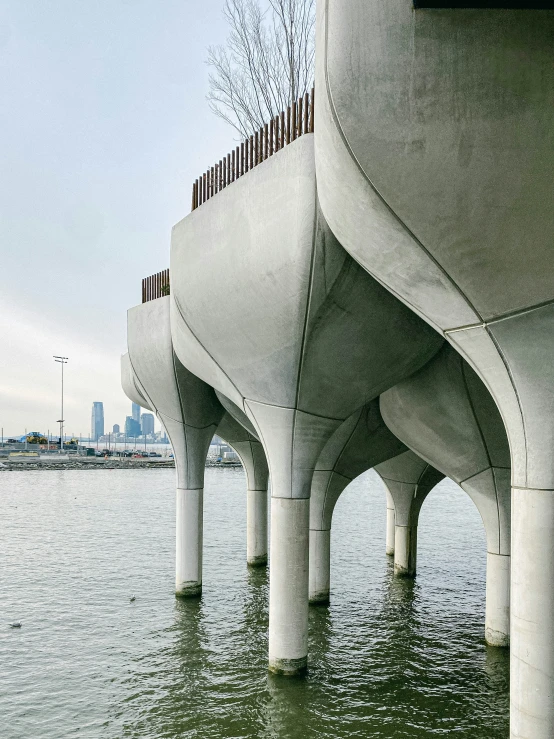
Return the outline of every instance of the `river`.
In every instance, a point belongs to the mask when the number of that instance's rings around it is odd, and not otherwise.
[[[245,484],[242,469],[206,469],[205,504],[204,592],[201,601],[180,601],[173,596],[174,554],[174,470],[100,470],[0,472],[0,710],[2,739],[122,739],[252,739],[432,738],[505,739],[508,735],[509,653],[484,645],[485,571],[485,536],[479,516],[470,499],[454,484],[444,480],[424,503],[419,528],[418,576],[415,582],[393,579],[391,560],[385,556],[385,495],[379,479],[371,472],[352,483],[336,505],[332,543],[332,605],[310,609],[310,671],[305,679],[288,679],[267,674],[267,571],[248,571],[245,562]],[[20,630],[8,627],[13,620],[22,620]]]

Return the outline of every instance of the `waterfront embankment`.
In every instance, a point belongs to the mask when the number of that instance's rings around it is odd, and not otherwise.
[[[54,459],[31,461],[17,461],[9,460],[0,463],[0,472],[39,470],[90,470],[101,469],[105,470],[116,469],[134,470],[139,469],[156,469],[175,468],[174,459],[161,458],[116,458],[112,457],[104,458],[79,457],[68,461],[58,461]],[[214,460],[206,460],[206,467],[241,467],[240,463],[234,462],[218,462]]]

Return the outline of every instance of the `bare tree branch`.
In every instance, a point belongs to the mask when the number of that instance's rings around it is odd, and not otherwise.
[[[263,11],[259,0],[225,0],[224,15],[231,29],[225,46],[209,47],[207,63],[212,69],[209,78],[209,92],[207,96],[211,111],[228,123],[243,137],[248,137],[310,89],[314,75],[314,54],[315,0],[267,0],[267,8]]]

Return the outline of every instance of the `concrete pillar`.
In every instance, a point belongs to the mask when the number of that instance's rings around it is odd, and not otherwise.
[[[399,525],[395,526],[394,563],[394,575],[401,577],[414,577],[416,573],[417,555],[417,524],[405,526]]]
[[[203,489],[189,490],[177,487],[176,494],[176,571],[175,594],[180,597],[189,597],[200,596],[202,591],[202,560],[203,538]]]
[[[387,502],[386,517],[386,555],[390,556],[394,556],[395,548],[395,513],[394,502],[390,493],[387,488],[386,495]]]
[[[511,739],[546,739],[554,736],[554,589],[553,584],[554,562],[554,490],[513,489],[512,565],[511,642]]]
[[[508,647],[510,639],[510,556],[488,552],[487,557],[485,637],[487,643],[491,646]]]
[[[247,479],[247,564],[254,567],[267,565],[268,541],[268,485],[269,471],[263,447],[250,420],[240,408],[221,393],[216,393],[226,412],[218,427],[217,434],[234,448],[241,460]]]
[[[255,567],[263,566],[267,565],[268,551],[268,493],[267,488],[260,490],[247,489],[247,565]]]
[[[387,524],[389,524],[389,512],[392,506],[393,535],[394,575],[400,577],[414,577],[417,569],[417,529],[420,510],[425,499],[429,493],[445,476],[413,452],[408,450],[376,466],[375,470],[385,485],[387,496]],[[387,525],[387,555],[389,552],[389,531]]]
[[[272,497],[271,505],[270,605],[269,610],[269,669],[273,672],[286,675],[292,675],[304,672],[307,667],[309,545],[309,499],[279,498]]]
[[[331,543],[331,533],[330,529],[322,530],[315,530],[311,529],[309,533],[309,602],[313,604],[325,604],[329,602],[330,592],[330,565]]]

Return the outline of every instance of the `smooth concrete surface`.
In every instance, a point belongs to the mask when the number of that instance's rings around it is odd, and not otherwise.
[[[386,554],[389,556],[394,556],[395,534],[395,513],[394,502],[388,489],[386,489],[386,505],[387,503],[386,512]]]
[[[400,577],[414,577],[417,569],[417,529],[420,510],[427,496],[434,487],[444,478],[444,474],[437,470],[410,450],[409,449],[389,460],[377,465],[375,469],[385,485],[387,497],[387,541],[390,536],[393,540],[394,574]],[[393,530],[389,534],[389,512],[391,503],[394,516]]]
[[[173,447],[177,477],[176,514],[176,594],[183,597],[200,594],[202,581],[202,497],[205,461],[210,442],[225,411],[211,388],[187,370],[174,353],[170,329],[169,297],[161,297],[128,310],[128,358],[122,359],[122,375],[133,378],[133,384],[164,426]],[[129,381],[124,379],[124,390],[129,391]]]
[[[512,557],[511,624],[511,727],[512,737],[537,737],[541,739],[554,736],[554,697],[551,687],[554,682],[554,651],[549,640],[554,619],[554,595],[552,585],[552,575],[554,571],[554,493],[550,490],[515,489],[513,491],[513,550],[518,556]]]
[[[202,589],[203,520],[203,489],[186,490],[178,487],[176,493],[176,594],[182,597],[192,597],[201,595]]]
[[[328,441],[318,459],[312,480],[310,508],[310,535],[309,597],[310,603],[328,603],[330,595],[330,536],[333,511],[340,495],[353,479],[382,461],[395,456],[407,449],[389,430],[381,417],[379,409],[379,400],[375,399],[358,410],[341,425]]]
[[[308,566],[309,552],[308,545],[309,499],[271,497],[271,522],[272,526],[269,616],[269,671],[285,675],[294,675],[303,673],[307,667],[308,605]]]
[[[392,432],[422,458],[456,482],[470,495],[481,515],[485,528],[488,554],[506,559],[505,568],[509,569],[510,547],[510,453],[502,418],[490,394],[475,372],[451,346],[445,344],[436,356],[423,368],[382,395],[380,401],[381,414]],[[503,575],[497,580],[502,568],[495,565],[487,570],[487,596],[492,600],[487,603],[486,638],[489,643],[496,646],[507,646],[509,639],[509,583]],[[399,506],[395,500],[396,524],[399,525]],[[497,561],[489,557],[488,563]]]
[[[121,356],[121,378],[122,388],[127,397],[133,402],[139,405],[146,410],[153,411],[145,397],[141,393],[138,386],[138,382],[135,377],[128,352]]]
[[[336,429],[360,407],[426,363],[440,347],[442,339],[377,282],[344,251],[320,214],[316,190],[313,139],[311,133],[290,144],[194,211],[173,228],[171,251],[171,318],[174,349],[189,370],[223,394],[249,416],[264,447],[270,469],[272,497],[286,499],[309,499],[313,472],[324,445]],[[298,654],[278,653],[288,642],[271,643],[277,633],[297,627],[297,614],[304,613],[306,622],[299,631],[307,629],[307,591],[305,604],[293,604],[293,598],[301,595],[290,583],[290,592],[279,608],[270,606],[271,618],[284,618],[283,624],[270,623],[270,651],[273,659],[299,659]],[[290,556],[286,552],[271,558],[270,580],[283,579],[277,571]],[[272,524],[271,552],[290,545]],[[306,554],[301,556],[308,560],[306,521]],[[216,294],[218,310],[213,309]]]
[[[552,64],[553,11],[525,10],[414,10],[410,0],[324,0],[318,3],[316,73],[316,159],[319,201],[329,226],[342,244],[370,273],[453,343],[488,386],[501,412],[510,442],[513,489],[529,489],[530,516],[534,490],[554,491],[554,347],[553,192],[554,68]],[[554,734],[554,678],[532,648],[532,632],[542,627],[544,649],[554,656],[554,621],[539,590],[539,574],[526,580],[512,580],[512,599],[537,603],[527,629],[515,632],[511,654],[512,739],[550,739]],[[513,545],[514,573],[529,553],[518,549],[533,538],[532,528]]]

